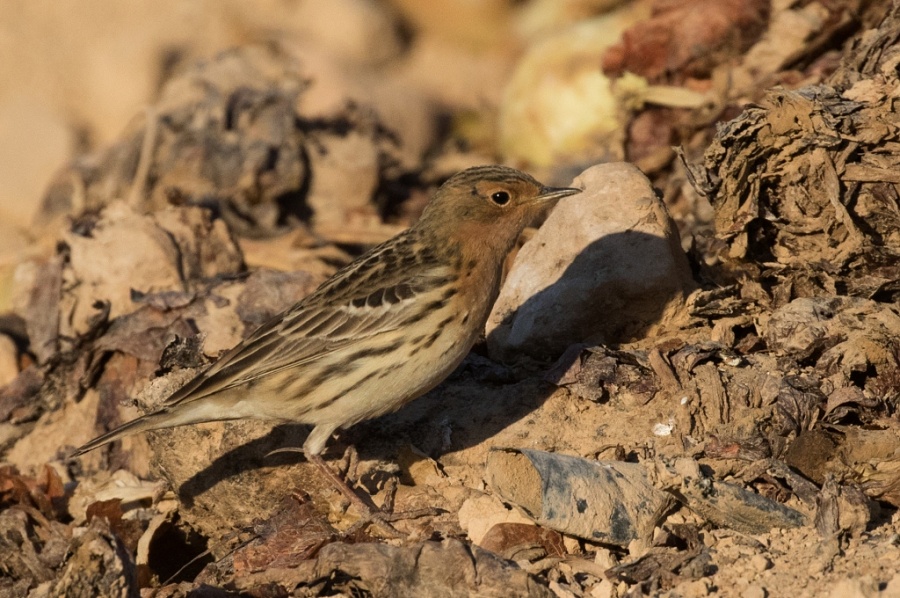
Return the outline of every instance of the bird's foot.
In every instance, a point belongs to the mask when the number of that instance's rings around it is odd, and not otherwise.
[[[362,518],[351,526],[345,535],[350,535],[374,523],[392,538],[404,538],[403,534],[392,525],[393,522],[442,514],[442,510],[434,507],[394,512],[394,506],[398,484],[397,477],[388,478],[384,501],[381,507],[376,506],[369,495],[361,495],[354,490],[348,482],[355,483],[358,464],[358,456],[352,445],[344,452],[341,469],[344,473],[340,473],[327,464],[320,455],[310,455],[297,448],[282,448],[272,451],[269,455],[285,452],[303,452],[310,463],[316,466],[333,487],[355,508],[361,513]]]
[[[398,483],[396,478],[390,478],[386,491],[384,503],[381,507],[377,507],[368,495],[364,497],[359,494],[347,483],[347,479],[336,472],[318,455],[307,455],[308,460],[315,465],[332,484],[362,515],[362,519],[354,524],[346,534],[350,535],[370,524],[375,524],[389,535],[395,538],[401,538],[405,536],[392,525],[393,522],[437,515],[443,511],[432,507],[407,511],[394,512],[394,504]],[[348,477],[355,476],[355,470],[358,462],[355,451],[348,451],[345,455],[348,459],[348,466],[347,473]]]

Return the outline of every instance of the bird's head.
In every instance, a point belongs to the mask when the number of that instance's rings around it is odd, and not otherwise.
[[[546,187],[526,173],[505,166],[481,166],[467,169],[453,176],[442,185],[426,208],[417,226],[424,230],[466,243],[476,242],[510,249],[524,228],[561,198],[581,192],[581,189]]]

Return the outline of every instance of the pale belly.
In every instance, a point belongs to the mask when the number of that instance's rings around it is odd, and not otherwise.
[[[462,337],[448,333],[444,334],[427,350],[421,350],[412,355],[401,353],[392,360],[381,359],[376,366],[383,369],[383,373],[342,394],[329,406],[307,414],[302,418],[305,423],[332,425],[345,428],[362,421],[395,411],[408,402],[431,390],[455,370],[468,353],[477,335]],[[335,390],[338,386],[351,387],[365,376],[370,375],[372,364],[360,364],[358,369],[344,380],[322,389],[323,396]]]

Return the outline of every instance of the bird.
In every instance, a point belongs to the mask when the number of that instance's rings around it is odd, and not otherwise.
[[[352,261],[307,296],[267,322],[168,397],[157,410],[126,423],[86,443],[71,454],[72,458],[134,433],[191,424],[247,418],[290,421],[314,426],[301,447],[306,459],[317,466],[341,493],[363,509],[360,499],[320,455],[334,432],[394,411],[435,387],[456,369],[480,337],[491,308],[499,293],[503,263],[524,229],[559,200],[582,191],[572,187],[546,187],[530,175],[510,167],[491,165],[468,168],[454,175],[439,187],[414,225]]]

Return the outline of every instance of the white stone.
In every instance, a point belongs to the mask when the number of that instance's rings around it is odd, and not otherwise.
[[[681,315],[685,295],[695,286],[675,227],[648,179],[634,166],[624,163],[611,163],[591,167],[574,180],[572,186],[585,189],[582,193],[563,199],[532,239],[524,245],[515,260],[487,323],[488,347],[493,358],[508,359],[521,351],[537,357],[557,357],[571,344],[584,341],[622,342],[653,334]]]

